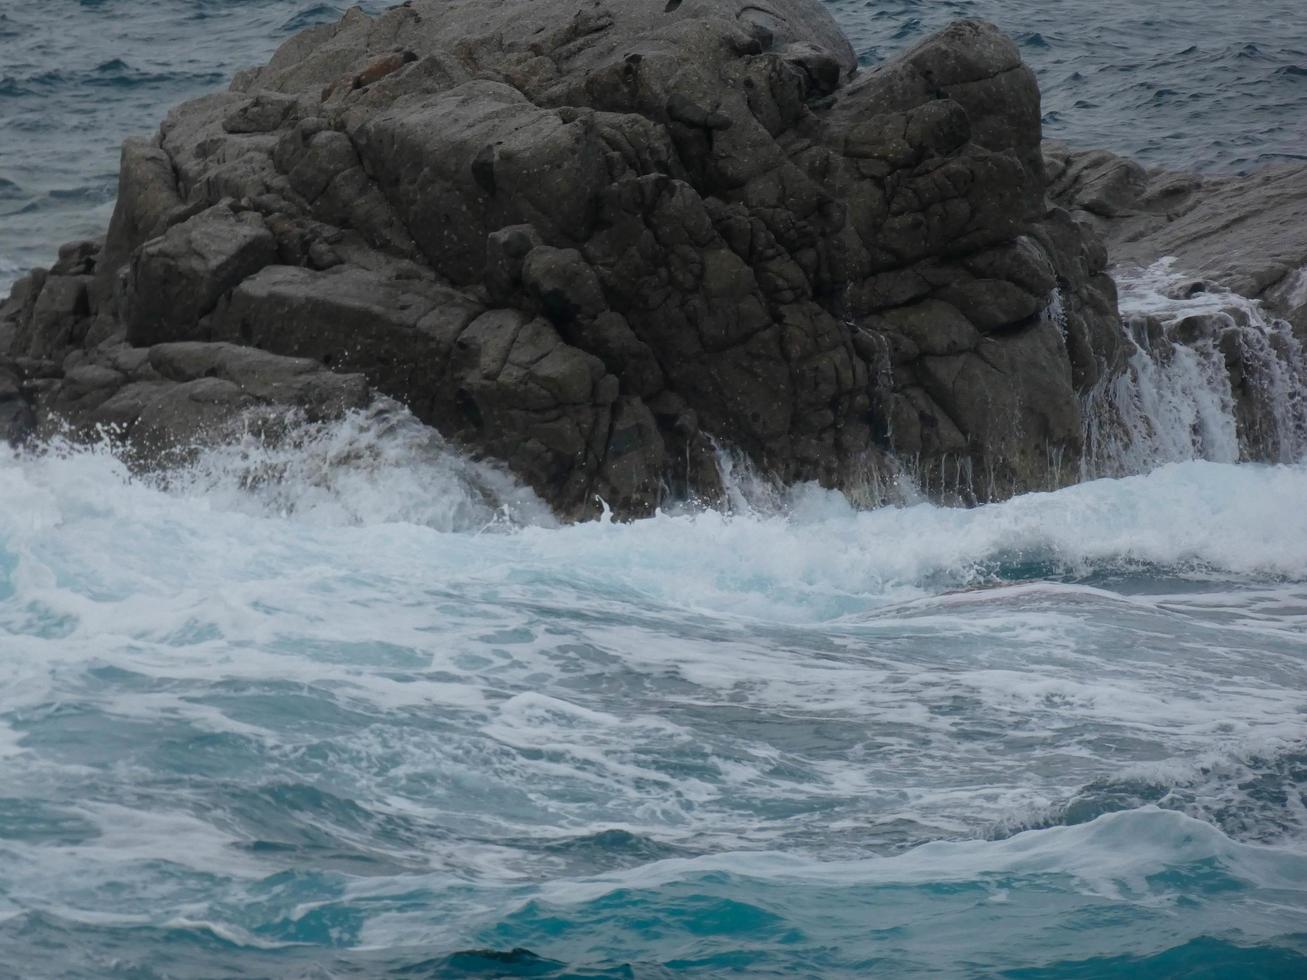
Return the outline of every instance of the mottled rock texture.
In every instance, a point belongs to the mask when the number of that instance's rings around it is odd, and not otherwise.
[[[914,461],[932,486],[957,485],[982,498],[1051,485],[1074,473],[1081,446],[1081,395],[1121,361],[1116,299],[1100,240],[1047,197],[1037,84],[1012,43],[987,23],[961,22],[880,68],[858,71],[852,51],[818,0],[603,0],[414,0],[373,19],[358,11],[289,40],[266,67],[241,73],[230,89],[173,110],[153,141],[125,145],[118,203],[105,243],[75,243],[54,269],[25,278],[0,313],[12,377],[40,421],[59,415],[81,427],[110,420],[154,443],[177,442],[252,401],[330,412],[383,392],[468,449],[502,460],[569,518],[595,514],[601,497],[623,516],[647,513],[668,495],[715,493],[714,440],[734,447],[775,478],[851,487],[887,449]]]

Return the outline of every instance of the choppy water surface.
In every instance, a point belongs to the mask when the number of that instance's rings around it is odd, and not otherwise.
[[[285,456],[216,452],[162,489],[131,480],[108,453],[79,452],[0,460],[0,958],[17,976],[373,976],[406,969],[425,976],[560,976],[1149,975],[1224,962],[1235,976],[1295,975],[1307,965],[1306,665],[1307,651],[1307,468],[1187,463],[968,511],[923,504],[856,513],[836,494],[801,488],[775,513],[684,513],[631,524],[553,528],[524,492],[503,507],[488,489],[503,478],[445,455],[410,423],[381,415],[312,434]]]
[[[499,471],[463,460],[393,406],[302,431],[279,449],[236,443],[161,478],[133,478],[107,448],[0,454],[0,978],[630,977],[1302,977],[1307,971],[1307,368],[1300,342],[1235,297],[1168,298],[1176,271],[1162,264],[1122,282],[1124,306],[1168,318],[1238,307],[1244,379],[1268,405],[1278,466],[1243,465],[1231,384],[1218,349],[1139,337],[1128,375],[1089,404],[1091,472],[1116,476],[967,511],[917,501],[860,513],[838,495],[810,487],[771,492],[737,470],[729,509],[670,511],[646,522],[558,527],[535,497]],[[1302,118],[1292,8],[1269,0],[1228,11],[1175,3],[1132,5],[883,2],[833,4],[870,62],[956,15],[986,15],[1017,31],[1046,85],[1050,132],[1174,163],[1232,167],[1287,153]],[[23,137],[0,145],[0,254],[27,265],[107,220],[117,139],[154,126],[164,105],[205,90],[303,24],[340,12],[281,0],[9,3],[0,6],[0,124]]]

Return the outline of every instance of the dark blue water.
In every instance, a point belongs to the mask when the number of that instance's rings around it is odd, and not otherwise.
[[[449,451],[409,419],[380,412],[308,430],[281,449],[217,449],[163,481],[134,480],[107,450],[0,456],[0,978],[26,978],[687,977],[1305,977],[1307,964],[1307,466],[1237,466],[1229,391],[1198,371],[1148,379],[1153,434],[1120,456],[1143,473],[964,512],[923,503],[866,513],[815,487],[778,492],[730,471],[733,513],[676,513],[633,524],[558,528],[526,489]],[[1045,86],[1048,133],[1169,164],[1232,170],[1294,155],[1303,139],[1303,28],[1295,8],[1278,0],[1226,9],[1187,3],[899,3],[832,3],[870,63],[957,15],[991,17],[1018,33]],[[12,270],[49,259],[57,242],[104,228],[119,138],[153,129],[167,105],[209,90],[297,29],[340,10],[284,0],[0,0],[0,252]]]

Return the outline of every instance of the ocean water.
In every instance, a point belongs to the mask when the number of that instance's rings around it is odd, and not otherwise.
[[[1307,965],[1307,739],[1307,467],[1187,462],[968,511],[923,503],[858,512],[837,494],[806,486],[750,509],[670,513],[643,522],[555,527],[527,492],[506,493],[503,475],[457,458],[397,410],[312,430],[280,453],[236,445],[154,483],[133,479],[108,451],[60,450],[0,462],[0,956],[14,977],[678,976],[1300,976]]]
[[[1139,335],[1127,376],[1087,404],[1092,452],[1081,485],[965,511],[928,503],[904,479],[898,505],[869,511],[818,487],[773,488],[724,454],[731,492],[723,508],[670,507],[652,520],[559,527],[532,493],[492,466],[466,460],[392,404],[313,427],[276,447],[238,440],[165,475],[133,477],[108,446],[0,453],[0,978],[91,978],[620,977],[1303,977],[1307,972],[1307,367],[1299,341],[1237,296],[1170,297],[1182,271],[1162,262],[1122,281],[1124,307],[1165,319],[1229,310],[1278,463],[1245,464],[1232,383],[1213,347]],[[1143,9],[1121,3],[886,3],[832,4],[870,61],[956,14],[981,14],[1043,38],[1025,49],[1046,83],[1049,132],[1171,163],[1233,168],[1289,156],[1302,115],[1296,11],[1281,2],[1249,3],[1232,12],[1169,1]],[[0,209],[0,249],[13,270],[50,257],[57,242],[107,221],[116,140],[153,126],[165,105],[210,88],[301,25],[339,12],[287,1],[7,2],[0,4],[0,123]],[[1141,81],[1184,94],[1171,102],[1127,97]],[[1070,109],[1075,71],[1103,108]]]

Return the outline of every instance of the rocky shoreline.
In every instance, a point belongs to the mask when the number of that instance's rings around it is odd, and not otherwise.
[[[1088,396],[1125,370],[1128,351],[1108,265],[1176,255],[1201,289],[1227,285],[1307,328],[1307,167],[1234,179],[1151,172],[1105,152],[1077,153],[1041,142],[1039,89],[1013,44],[987,23],[961,22],[881,67],[859,70],[849,45],[818,0],[564,3],[553,0],[412,0],[373,19],[359,11],[290,39],[267,66],[239,74],[228,91],[178,106],[153,139],[124,145],[117,207],[104,241],[69,243],[53,266],[21,279],[0,309],[0,435],[14,442],[62,431],[83,439],[111,429],[141,466],[157,465],[287,408],[321,420],[387,395],[471,453],[501,461],[568,519],[595,515],[601,499],[622,517],[646,514],[668,497],[718,493],[714,444],[728,443],[773,478],[850,489],[888,454],[909,459],[936,486],[952,481],[974,501],[1060,485],[1077,478]]]

